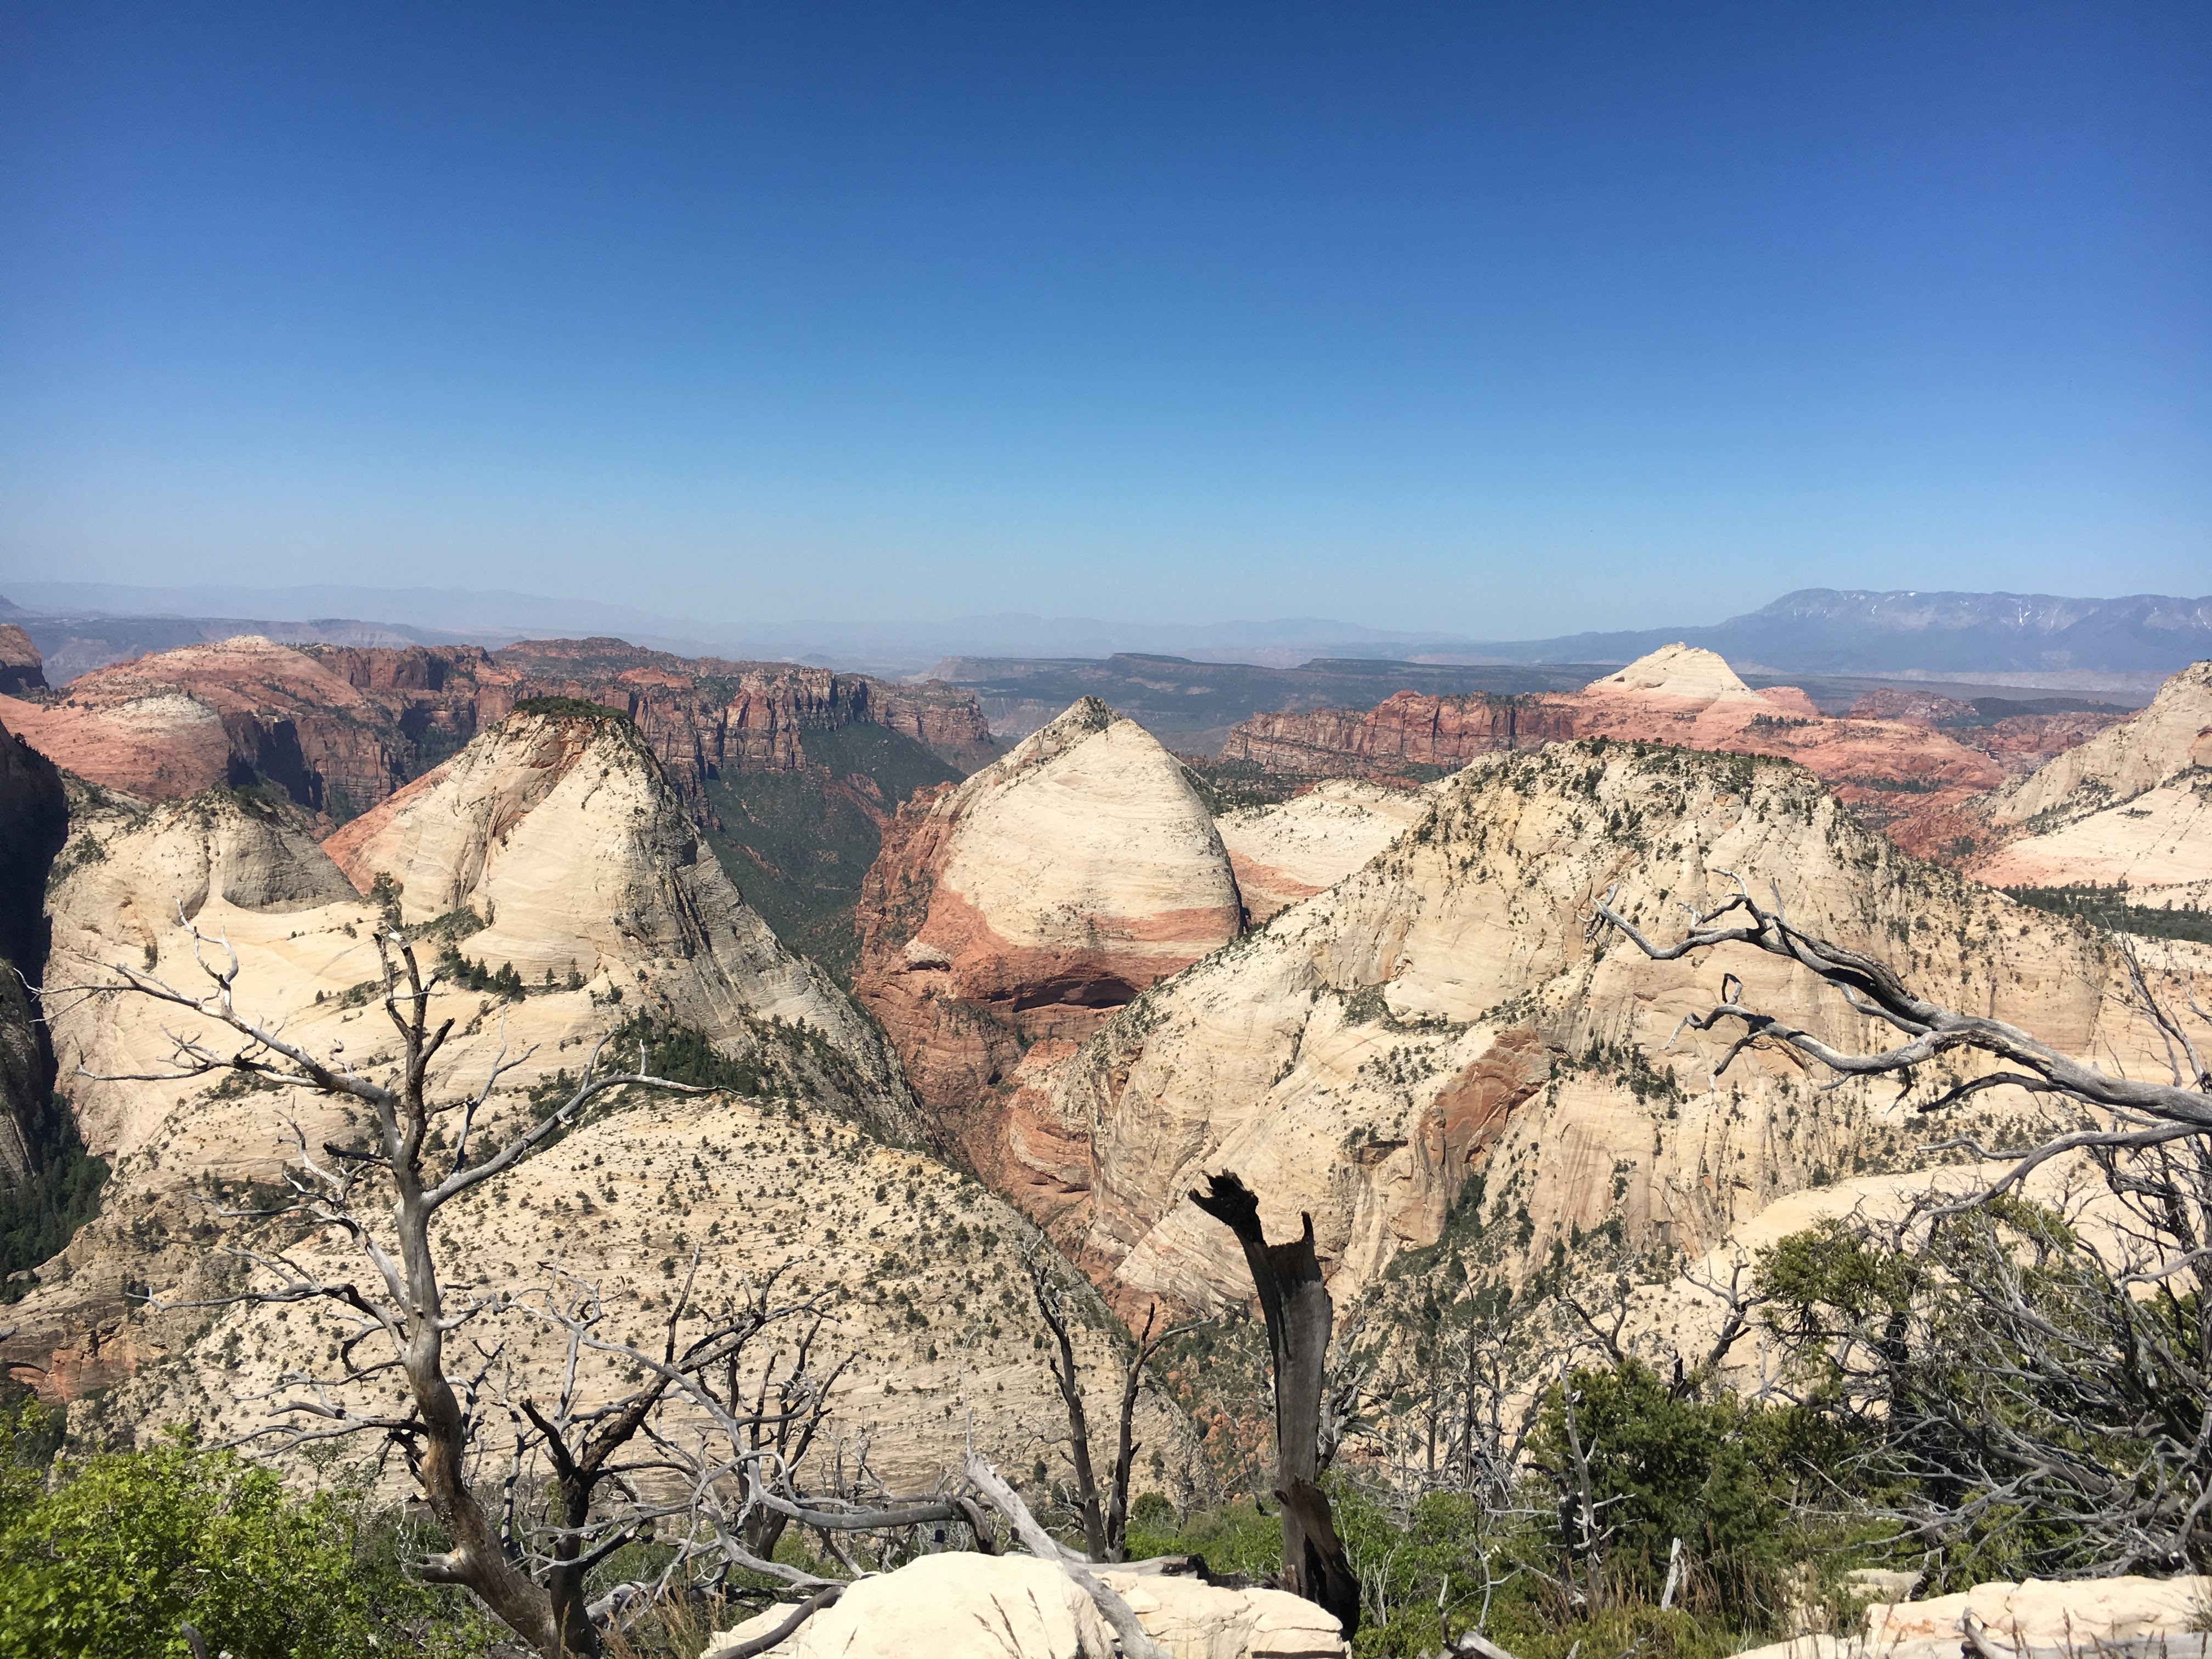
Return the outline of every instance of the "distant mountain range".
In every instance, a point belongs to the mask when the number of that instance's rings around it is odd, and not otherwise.
[[[1813,588],[1794,592],[1759,610],[1711,626],[1574,635],[1543,641],[1484,644],[1474,652],[1508,662],[1626,662],[1674,641],[1713,649],[1741,669],[1834,673],[2169,673],[2212,654],[2212,596],[2193,599],[2140,594],[2102,600],[2035,594],[1855,591]]]
[[[1129,653],[1291,669],[1316,659],[1401,660],[1445,665],[1622,664],[1676,640],[1719,651],[1741,671],[1802,674],[2036,677],[2056,684],[2087,676],[2160,677],[2212,654],[2212,599],[2139,595],[2100,599],[2032,594],[1799,589],[1755,611],[1717,623],[1499,642],[1438,631],[1392,630],[1320,617],[1203,623],[1128,622],[1007,613],[938,620],[860,621],[669,618],[629,606],[502,591],[349,586],[159,588],[10,579],[6,591],[26,609],[15,618],[69,669],[210,635],[210,629],[368,643],[380,629],[389,639],[503,644],[525,637],[610,635],[675,653],[806,662],[883,673],[918,674],[944,659],[1095,660]]]

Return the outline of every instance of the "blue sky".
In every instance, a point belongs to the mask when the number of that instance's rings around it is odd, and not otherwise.
[[[1717,619],[1802,585],[2203,593],[2212,579],[2212,8],[2180,4],[1202,6],[33,5],[0,5],[0,578],[465,585],[605,598],[704,619],[936,617],[1009,609],[1160,620],[1307,614],[1493,637]]]

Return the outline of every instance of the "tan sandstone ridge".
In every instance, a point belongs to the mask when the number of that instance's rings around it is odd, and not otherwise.
[[[286,647],[254,635],[162,652],[81,675],[56,695],[0,700],[0,714],[45,754],[87,779],[146,799],[178,799],[255,774],[278,786],[307,811],[338,823],[374,805],[532,698],[564,696],[598,702],[633,719],[695,811],[708,781],[725,770],[791,770],[803,764],[800,734],[869,722],[906,734],[966,770],[997,751],[972,696],[938,684],[908,687],[800,665],[683,659],[610,640],[527,641],[491,653],[476,647]]]
[[[1724,970],[1741,975],[1747,1000],[1854,1043],[1873,1034],[1802,972],[1741,948],[1667,965],[1583,937],[1589,900],[1613,886],[1651,928],[1671,933],[1685,902],[1710,905],[1732,889],[1731,870],[1765,893],[1772,882],[1799,924],[1882,952],[1928,995],[2014,1018],[2072,1051],[2148,1056],[2151,1034],[2130,1025],[2100,995],[2121,971],[2103,935],[2027,908],[1909,856],[1867,827],[1805,769],[1770,759],[1635,744],[1582,742],[1477,762],[1443,785],[1423,819],[1363,868],[1131,1003],[1072,1057],[1034,1056],[1006,1116],[1010,1157],[994,1182],[1042,1221],[1117,1302],[1213,1306],[1249,1294],[1233,1241],[1186,1197],[1203,1172],[1231,1168],[1259,1191],[1271,1237],[1313,1216],[1319,1251],[1344,1310],[1402,1252],[1437,1243],[1455,1206],[1480,1192],[1480,1217],[1510,1239],[1509,1278],[1595,1237],[1645,1250],[1702,1252],[1784,1195],[1860,1172],[1918,1167],[1922,1144],[1977,1119],[1929,1124],[1882,1091],[1852,1084],[1826,1093],[1784,1057],[1748,1053],[1717,1086],[1709,1073],[1731,1035],[1669,1036],[1684,1015],[1709,1006]]]
[[[466,940],[467,953],[493,966],[511,963],[529,984],[635,976],[633,994],[687,1023],[714,1030],[742,1010],[810,1025],[849,1052],[876,1054],[875,1074],[890,1075],[875,1032],[820,969],[783,949],[708,850],[655,758],[626,719],[516,713],[451,760],[331,836],[323,848],[362,894],[390,882],[404,925],[416,926],[462,911],[484,924]]]
[[[1291,774],[1403,777],[1407,768],[1453,767],[1486,753],[1524,751],[1553,742],[1600,736],[1790,758],[1808,766],[1865,816],[1885,822],[1909,805],[1957,803],[1999,783],[2003,775],[1992,759],[1928,726],[1899,720],[1829,718],[1794,687],[1753,690],[1716,653],[1678,644],[1668,646],[1575,693],[1519,696],[1432,697],[1402,691],[1372,710],[1263,714],[1237,726],[1224,746],[1223,757]]]
[[[2168,679],[2145,709],[1995,792],[1950,811],[1918,813],[1900,837],[1928,852],[1958,858],[1974,878],[1994,886],[2116,885],[2125,882],[2138,905],[2212,903],[2212,662],[2201,662]]]
[[[890,828],[861,898],[862,955],[854,989],[894,1042],[942,1140],[987,1172],[1000,1164],[1001,1121],[985,1103],[1002,1095],[1034,1048],[1060,1053],[1141,990],[1237,936],[1243,910],[1228,852],[1182,766],[1144,729],[1087,697],[975,777],[907,802]]]
[[[533,920],[592,974],[578,990],[545,989],[512,1004],[448,988],[433,1003],[458,1024],[433,1070],[434,1095],[475,1090],[500,1052],[527,1057],[492,1096],[490,1134],[535,1114],[528,1091],[579,1065],[594,1042],[641,1008],[691,1024],[749,1071],[750,1084],[730,1093],[623,1100],[449,1212],[441,1236],[449,1278],[459,1285],[542,1282],[550,1262],[600,1284],[624,1334],[647,1336],[690,1249],[702,1248],[702,1286],[717,1299],[781,1268],[788,1289],[830,1297],[830,1346],[859,1353],[842,1389],[840,1449],[848,1462],[868,1431],[885,1478],[928,1483],[958,1458],[972,1415],[977,1443],[1025,1469],[1054,1417],[1019,1255],[1026,1224],[981,1187],[882,1137],[909,1112],[902,1084],[873,1029],[818,972],[777,948],[709,859],[684,860],[675,793],[623,721],[517,715],[371,823],[356,848],[392,846],[414,886]],[[96,1081],[74,1073],[160,1073],[175,1021],[146,1003],[87,1000],[58,989],[94,961],[123,961],[189,985],[198,977],[178,908],[240,960],[240,1006],[306,1046],[370,1069],[388,1063],[395,1041],[371,992],[380,915],[286,809],[227,793],[149,808],[82,787],[50,897],[58,951],[48,1004],[67,1089],[88,1143],[113,1165],[102,1211],[40,1274],[0,1356],[46,1393],[90,1414],[82,1431],[144,1430],[188,1416],[223,1434],[254,1425],[237,1397],[322,1354],[327,1334],[314,1309],[146,1311],[136,1286],[168,1301],[206,1296],[235,1283],[198,1197],[276,1179],[289,1150],[288,1110],[311,1146],[352,1138],[362,1125],[330,1103],[204,1081]],[[532,1376],[558,1363],[544,1327],[511,1314],[485,1326]],[[427,804],[461,829],[436,843],[454,863],[441,871],[416,825]],[[1146,1404],[1147,1439],[1172,1450],[1182,1432],[1170,1407]],[[1094,1375],[1109,1366],[1102,1310],[1078,1335]],[[330,1243],[301,1246],[302,1260],[351,1275],[360,1265]],[[458,940],[478,960],[500,922]],[[416,929],[425,957],[439,947],[434,930]]]
[[[1354,780],[1332,779],[1281,805],[1237,809],[1220,815],[1216,827],[1228,851],[1249,924],[1258,927],[1281,910],[1326,890],[1372,858],[1427,812],[1428,795]]]

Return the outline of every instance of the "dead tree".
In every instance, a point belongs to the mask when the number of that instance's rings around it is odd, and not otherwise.
[[[1121,1561],[1127,1559],[1130,1491],[1136,1454],[1143,1448],[1134,1437],[1134,1418],[1149,1366],[1160,1350],[1172,1340],[1200,1328],[1207,1321],[1195,1320],[1156,1329],[1159,1304],[1148,1304],[1143,1326],[1136,1332],[1123,1370],[1117,1424],[1116,1449],[1106,1515],[1109,1560]]]
[[[1141,1448],[1134,1437],[1134,1417],[1149,1364],[1165,1343],[1199,1328],[1203,1320],[1155,1331],[1157,1306],[1148,1309],[1144,1327],[1136,1335],[1121,1379],[1115,1451],[1108,1492],[1101,1495],[1091,1451],[1088,1413],[1073,1351],[1069,1296],[1051,1273],[1049,1248],[1039,1236],[1024,1253],[1024,1261],[1037,1309],[1053,1340],[1046,1355],[1068,1419],[1071,1462],[1074,1474],[1076,1495],[1090,1559],[1098,1563],[1126,1560],[1129,1494],[1135,1455]]]
[[[1024,1264],[1031,1285],[1034,1301],[1053,1340],[1046,1354],[1066,1412],[1069,1428],[1069,1455],[1074,1475],[1075,1491],[1091,1560],[1112,1560],[1103,1509],[1091,1459],[1088,1418],[1073,1351],[1066,1294],[1054,1280],[1042,1238],[1034,1240],[1024,1255]]]
[[[2212,1255],[2212,1079],[2201,1048],[2212,1018],[2185,983],[2179,1009],[2157,994],[2134,948],[2120,943],[2125,1004],[2148,1026],[2166,1058],[2166,1079],[2126,1077],[2079,1060],[2008,1022],[1948,1008],[1913,992],[1886,962],[1801,930],[1735,877],[1737,894],[1692,919],[1688,933],[1670,945],[1655,945],[1619,911],[1617,886],[1593,908],[1589,933],[1614,928],[1657,961],[1734,943],[1797,963],[1836,991],[1851,1011],[1888,1027],[1903,1040],[1869,1053],[1844,1048],[1744,1003],[1737,976],[1724,974],[1717,1004],[1683,1024],[1699,1030],[1740,1026],[1715,1075],[1754,1043],[1777,1043],[1844,1078],[1891,1077],[1910,1095],[1917,1067],[1945,1056],[1996,1061],[1996,1069],[1940,1085],[1917,1106],[1929,1113],[2008,1085],[2078,1109],[2081,1126],[2028,1147],[1991,1149],[1965,1135],[1939,1146],[2006,1167],[1966,1194],[1929,1192],[1894,1222],[1831,1222],[1809,1248],[1772,1252],[1761,1269],[1766,1320],[1820,1370],[1830,1405],[1864,1430],[1889,1474],[1910,1480],[1918,1495],[1895,1513],[1923,1547],[2002,1533],[2020,1537],[2037,1571],[2059,1576],[2212,1565],[2212,1300],[2199,1290]],[[2100,1176],[2094,1215],[2027,1199],[2022,1184],[2033,1171],[2072,1152]],[[1733,1299],[1724,1337],[1741,1333],[1743,1310]]]
[[[500,1049],[479,1089],[456,1101],[431,1100],[428,1073],[453,1026],[430,1016],[437,975],[422,973],[412,945],[393,927],[377,932],[385,1011],[401,1045],[397,1064],[371,1078],[337,1044],[318,1055],[237,1010],[237,954],[187,922],[196,961],[212,988],[197,995],[130,964],[106,964],[104,979],[46,990],[47,999],[136,999],[189,1016],[198,1028],[171,1030],[172,1052],[161,1069],[100,1080],[172,1083],[223,1073],[367,1108],[375,1126],[368,1145],[313,1145],[295,1119],[287,1118],[293,1148],[279,1199],[263,1208],[212,1207],[219,1217],[261,1227],[262,1242],[229,1249],[264,1282],[240,1294],[175,1306],[303,1303],[332,1306],[350,1326],[339,1344],[337,1376],[290,1373],[265,1403],[280,1425],[253,1437],[282,1450],[360,1434],[379,1437],[399,1451],[452,1547],[419,1564],[424,1578],[464,1587],[546,1659],[601,1651],[600,1623],[622,1609],[584,1602],[591,1569],[653,1522],[682,1514],[688,1529],[679,1563],[703,1531],[731,1566],[792,1577],[744,1547],[744,1522],[765,1509],[831,1527],[857,1523],[851,1510],[822,1523],[797,1500],[790,1474],[827,1407],[826,1379],[788,1376],[775,1406],[735,1397],[735,1358],[767,1328],[817,1311],[812,1304],[734,1306],[679,1339],[678,1321],[690,1310],[688,1285],[656,1353],[602,1339],[596,1289],[557,1282],[541,1295],[517,1297],[511,1286],[450,1301],[432,1243],[432,1221],[446,1206],[513,1170],[576,1123],[590,1103],[620,1088],[697,1092],[646,1071],[602,1071],[597,1045],[564,1098],[494,1148],[479,1147],[475,1132],[502,1079],[531,1059]],[[550,1403],[501,1387],[501,1351],[455,1352],[455,1334],[488,1314],[531,1312],[569,1333],[570,1364]],[[641,1388],[589,1407],[577,1396],[574,1359],[586,1350],[624,1356],[646,1376]],[[347,1241],[370,1267],[365,1280],[326,1279],[299,1258],[299,1247],[317,1236]],[[510,1422],[503,1510],[493,1514],[479,1497],[495,1438],[489,1417],[504,1395]],[[516,1498],[525,1469],[539,1455],[550,1465],[558,1498],[534,1539]],[[876,1526],[974,1516],[973,1506],[944,1499],[912,1513],[873,1513]],[[664,1408],[679,1398],[706,1419],[707,1433],[663,1429]],[[646,1486],[676,1482],[676,1503],[653,1502]],[[266,1240],[279,1223],[295,1231],[289,1243]],[[799,1574],[817,1592],[835,1584]]]
[[[1334,1529],[1328,1499],[1319,1486],[1322,1391],[1333,1324],[1333,1306],[1318,1265],[1310,1215],[1304,1215],[1299,1239],[1269,1246],[1259,1218],[1257,1197],[1232,1172],[1209,1176],[1207,1189],[1189,1194],[1198,1208],[1231,1228],[1241,1244],[1258,1295],[1268,1334],[1274,1394],[1278,1457],[1277,1497],[1280,1510],[1286,1586],[1339,1617],[1347,1639],[1358,1629],[1359,1589]]]
[[[1953,1084],[1917,1104],[1921,1112],[1936,1112],[1990,1090],[2012,1085],[2034,1096],[2055,1097],[2109,1116],[2112,1127],[2093,1126],[2017,1152],[1989,1152],[1970,1141],[1955,1143],[1981,1157],[2012,1164],[1988,1194],[2015,1186],[2037,1167],[2070,1151],[2136,1151],[2212,1131],[2212,1075],[2184,1022],[2154,995],[2134,951],[2123,951],[2132,1000],[2166,1048],[2170,1080],[2139,1079],[2112,1073],[2067,1055],[2021,1028],[1993,1018],[1958,1012],[1914,994],[1887,963],[1868,953],[1824,940],[1790,923],[1777,896],[1771,909],[1759,903],[1740,876],[1720,871],[1738,883],[1738,894],[1705,913],[1690,907],[1691,931],[1670,945],[1655,945],[1615,908],[1618,884],[1595,906],[1585,932],[1593,939],[1608,927],[1618,930],[1653,960],[1669,961],[1724,944],[1743,944],[1799,964],[1834,988],[1851,1011],[1887,1025],[1906,1040],[1869,1053],[1853,1053],[1741,1001],[1741,981],[1733,974],[1723,974],[1720,1000],[1703,1015],[1686,1017],[1682,1025],[1703,1031],[1732,1021],[1743,1028],[1713,1072],[1718,1077],[1744,1050],[1764,1041],[1782,1045],[1844,1078],[1895,1077],[1910,1087],[1915,1068],[1946,1055],[1979,1054],[2005,1067]],[[2189,1011],[2209,1029],[2212,1018],[2191,994]]]

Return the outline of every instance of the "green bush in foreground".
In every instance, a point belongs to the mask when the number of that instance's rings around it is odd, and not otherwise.
[[[410,1581],[401,1570],[396,1526],[364,1517],[329,1492],[302,1499],[271,1473],[230,1452],[202,1449],[180,1431],[151,1450],[103,1454],[46,1472],[33,1466],[32,1454],[49,1425],[34,1401],[0,1421],[0,1659],[188,1659],[182,1624],[191,1622],[212,1654],[227,1651],[235,1659],[346,1659],[408,1650],[441,1659],[469,1659],[489,1648],[492,1629],[459,1598]]]

